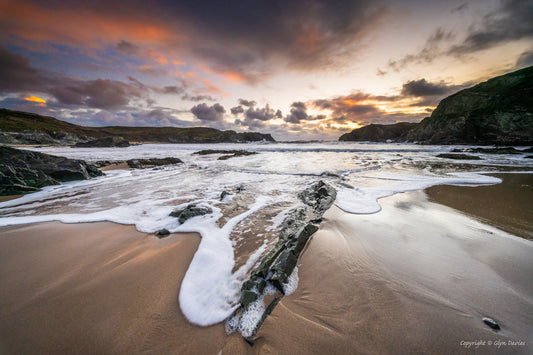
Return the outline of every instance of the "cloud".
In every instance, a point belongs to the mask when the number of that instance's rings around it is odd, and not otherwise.
[[[181,95],[181,99],[195,102],[204,101],[215,101],[217,100],[213,97],[209,95],[194,95],[186,94],[182,96]]]
[[[526,67],[533,65],[533,50],[529,50],[531,51],[526,51],[522,53],[521,54],[517,60],[515,67],[517,68],[521,68]]]
[[[267,121],[276,118],[281,118],[282,116],[281,111],[270,108],[268,104],[264,107],[255,109],[254,107],[249,107],[244,113],[245,117],[248,119],[254,120]]]
[[[38,70],[30,66],[29,61],[23,57],[6,49],[0,45],[0,92],[5,92],[20,91],[38,86],[40,86],[41,81],[38,74]]]
[[[199,5],[196,0],[157,0],[151,1],[131,0],[126,7],[120,0],[67,2],[34,0],[3,0],[0,24],[0,39],[5,43],[34,47],[41,44],[56,44],[91,50],[111,46],[125,55],[135,55],[142,51],[150,50],[161,55],[152,57],[160,63],[171,63],[170,59],[177,56],[190,58],[205,65],[215,72],[232,80],[254,82],[262,79],[285,66],[300,70],[320,70],[338,66],[348,60],[347,54],[362,50],[361,45],[367,34],[378,25],[380,19],[386,12],[385,6],[370,0],[341,0],[333,2],[326,0],[262,1],[234,2],[206,1]]]
[[[419,52],[409,54],[399,59],[389,61],[388,67],[397,72],[409,65],[433,62],[436,58],[445,56],[462,57],[483,50],[495,47],[508,42],[526,39],[533,39],[533,1],[527,0],[502,0],[501,5],[497,10],[482,17],[479,23],[470,25],[466,35],[458,41],[457,35],[452,31],[448,31],[440,27],[428,37],[424,46]],[[464,10],[467,4],[462,4],[451,11],[455,12]],[[381,73],[385,71],[377,69]]]
[[[230,110],[233,115],[237,115],[244,112],[244,110],[242,106],[235,106],[237,107],[232,107]]]
[[[138,54],[139,50],[139,47],[135,45],[134,44],[124,40],[121,40],[116,44],[115,48],[119,51],[125,54],[130,56]]]
[[[224,113],[226,112],[223,106],[218,103],[208,107],[206,103],[202,103],[192,107],[190,111],[194,114],[195,117],[202,121],[209,121],[213,122],[218,121],[224,121]]]
[[[293,102],[291,105],[290,113],[286,116],[284,120],[289,123],[298,124],[302,121],[309,121],[322,120],[327,117],[324,115],[315,115],[317,116],[308,115],[307,110],[306,104],[302,102]]]
[[[240,100],[239,98],[239,105],[240,105],[248,107],[252,107],[256,105],[257,104],[256,101],[250,100],[246,100],[241,98]]]
[[[532,19],[533,11],[533,2],[529,0],[503,0],[501,8],[499,10],[485,16],[480,26],[472,27],[464,40],[459,44],[453,46],[446,52],[450,55],[460,56],[474,52],[490,48],[511,41],[519,40],[525,38],[533,38],[533,23]]]
[[[420,97],[435,96],[443,96],[456,91],[465,87],[465,85],[449,85],[442,81],[436,83],[432,83],[423,78],[418,80],[412,80],[404,83],[401,91],[401,95],[406,96]]]
[[[461,4],[455,7],[451,10],[451,13],[455,13],[464,11],[468,6],[468,3],[464,3],[462,4]]]

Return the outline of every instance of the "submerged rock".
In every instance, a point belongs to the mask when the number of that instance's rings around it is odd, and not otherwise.
[[[227,159],[235,157],[252,155],[257,154],[257,152],[253,152],[242,150],[213,150],[209,149],[207,150],[203,150],[192,153],[195,155],[203,155],[220,154],[224,154],[217,159],[218,160],[227,160]]]
[[[36,191],[45,186],[57,184],[62,181],[83,180],[98,176],[103,175],[96,166],[87,163],[81,160],[75,160],[27,150],[21,150],[4,146],[0,146],[0,194],[4,195],[23,194]]]
[[[437,157],[442,158],[460,160],[481,160],[481,158],[477,156],[467,154],[455,153],[445,153],[441,154],[438,154]]]
[[[495,330],[499,330],[500,328],[500,327],[497,322],[490,318],[486,317],[482,318],[483,322],[491,328]]]
[[[242,313],[247,311],[251,303],[255,302],[263,295],[268,284],[273,285],[283,296],[285,292],[285,287],[296,266],[301,253],[311,236],[317,231],[323,215],[332,205],[336,197],[336,190],[322,181],[318,181],[307,188],[298,195],[304,206],[291,210],[283,222],[276,245],[264,256],[258,266],[253,269],[248,280],[243,283],[241,290],[240,306],[227,320],[228,329],[238,330]],[[258,321],[251,335],[244,337],[246,341],[253,345],[253,338],[265,319],[281,299],[275,298]]]
[[[100,138],[86,142],[80,142],[75,144],[74,147],[82,148],[91,147],[128,147],[130,146],[129,142],[122,137],[118,136],[112,136]]]
[[[151,168],[157,166],[161,166],[179,164],[184,163],[181,159],[173,157],[168,157],[164,158],[160,158],[140,159],[131,159],[126,161],[126,162],[130,168]]]
[[[183,209],[179,209],[174,211],[170,213],[170,216],[178,218],[179,223],[182,224],[189,219],[193,217],[200,216],[212,213],[212,209],[208,207],[199,207],[194,204],[190,204]]]
[[[162,238],[167,236],[171,233],[168,230],[163,228],[163,229],[160,230],[156,232],[155,236],[159,237],[157,238]]]

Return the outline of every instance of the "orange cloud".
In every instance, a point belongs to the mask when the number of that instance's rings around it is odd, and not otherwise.
[[[221,74],[225,80],[234,83],[240,83],[246,81],[246,78],[242,75],[236,72],[224,72],[226,73],[221,73]]]
[[[46,6],[39,4],[9,0],[2,0],[0,7],[0,13],[2,13],[2,23],[4,27],[8,27],[10,32],[5,35],[14,35],[26,40],[37,42],[50,42],[92,48],[97,47],[104,43],[115,43],[122,39],[137,43],[161,43],[172,38],[174,40],[179,39],[175,32],[168,29],[155,22],[150,23],[148,18],[141,20],[137,17],[133,18],[127,14],[114,14],[82,9],[64,7]],[[5,37],[0,34],[0,38]]]
[[[35,96],[27,96],[29,97],[24,97],[24,100],[32,102],[34,102],[39,106],[46,106],[46,100],[43,99]]]
[[[203,79],[202,82],[204,85],[204,87],[194,90],[193,93],[198,95],[201,94],[209,94],[216,95],[220,97],[230,97],[231,95],[222,89],[215,85],[208,79]]]

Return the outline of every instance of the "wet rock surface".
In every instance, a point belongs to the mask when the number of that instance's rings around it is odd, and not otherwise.
[[[216,160],[226,160],[235,157],[253,155],[257,154],[257,152],[254,152],[242,150],[214,150],[208,149],[210,150],[203,150],[192,153],[195,155],[204,155],[219,154],[223,154]]]
[[[477,156],[467,154],[457,153],[445,153],[441,154],[438,154],[437,157],[442,158],[460,160],[481,160],[481,158]]]
[[[322,216],[332,205],[336,197],[336,190],[322,181],[318,181],[307,188],[298,195],[303,205],[292,210],[283,221],[276,245],[264,256],[258,266],[253,269],[248,280],[243,283],[241,290],[240,307],[227,319],[227,325],[231,331],[239,330],[239,320],[254,302],[261,302],[268,285],[273,286],[283,296],[286,292],[286,285],[297,264],[299,257],[311,236],[317,231],[322,220]],[[244,336],[246,341],[253,345],[253,338],[265,319],[279,301],[281,297],[276,297],[266,309],[256,325],[251,335]]]
[[[212,209],[208,207],[198,206],[194,204],[191,204],[182,209],[178,209],[170,213],[170,216],[178,218],[179,223],[182,224],[186,222],[189,219],[193,217],[200,216],[212,213]]]
[[[181,159],[173,157],[167,157],[166,158],[162,158],[140,159],[131,159],[126,161],[127,165],[131,168],[153,168],[151,167],[170,165],[184,163]]]
[[[32,151],[22,150],[4,146],[0,146],[0,195],[8,195],[23,194],[36,191],[45,186],[58,184],[62,181],[83,180],[102,175],[96,166],[87,163],[81,160],[75,160]]]
[[[130,146],[129,142],[122,137],[114,136],[112,137],[106,137],[100,138],[86,142],[80,142],[75,144],[74,147],[80,148],[95,147],[128,147]]]

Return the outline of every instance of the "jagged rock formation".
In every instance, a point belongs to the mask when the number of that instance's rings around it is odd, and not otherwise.
[[[362,141],[383,142],[399,140],[406,135],[407,132],[414,128],[417,124],[416,123],[402,122],[390,125],[372,124],[356,129],[348,133],[342,135],[339,139],[339,141]]]
[[[299,257],[310,237],[317,231],[323,215],[331,206],[336,198],[336,190],[322,181],[317,181],[298,195],[304,206],[295,209],[290,212],[282,224],[277,243],[271,251],[263,258],[258,266],[253,269],[248,280],[243,283],[241,291],[240,306],[228,319],[226,325],[230,330],[235,331],[240,329],[240,321],[254,302],[261,302],[267,285],[271,285],[277,289],[281,295],[285,294],[285,286],[296,266]],[[266,309],[250,334],[242,334],[249,343],[254,344],[252,339],[265,319],[279,301],[280,297],[276,297]]]
[[[442,100],[431,115],[409,129],[402,133],[402,129],[407,127],[399,124],[393,125],[369,125],[343,135],[338,140],[358,140],[383,141],[387,140],[417,142],[425,144],[460,144],[529,145],[533,144],[533,66],[494,78],[470,88],[462,90]]]
[[[16,149],[4,146],[0,146],[0,195],[12,195],[23,194],[36,191],[45,186],[57,184],[61,181],[81,180],[103,175],[96,167],[83,161],[54,156],[36,152]]]
[[[100,138],[86,142],[79,142],[74,145],[74,147],[82,148],[91,147],[128,147],[130,146],[129,142],[122,137],[116,136],[111,137],[106,137]]]
[[[235,143],[265,141],[276,142],[271,135],[254,132],[244,132],[238,133],[232,130],[222,131],[213,128],[203,127],[182,128],[174,127],[134,127],[120,126],[98,127],[86,127],[68,123],[51,117],[24,112],[0,109],[0,143],[11,144],[46,144],[69,145],[105,137],[119,136],[131,142],[185,143]]]
[[[126,161],[127,165],[131,168],[150,168],[158,166],[172,165],[177,164],[181,164],[184,162],[178,158],[172,157],[167,157],[165,158],[161,158],[139,159],[131,159]]]

